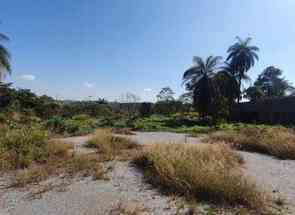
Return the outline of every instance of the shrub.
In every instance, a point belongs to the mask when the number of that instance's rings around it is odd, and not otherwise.
[[[98,121],[84,114],[80,114],[72,117],[73,118],[67,119],[59,117],[54,117],[50,119],[46,122],[46,127],[52,131],[53,132],[59,134],[82,135],[92,133],[95,128],[99,126]]]
[[[61,117],[56,116],[48,120],[45,124],[45,126],[53,132],[56,133],[64,133],[66,129],[66,126],[65,119]]]
[[[113,127],[118,128],[127,128],[128,127],[127,123],[128,125],[127,120],[120,119],[122,120],[117,120],[117,121],[113,123]]]
[[[212,143],[219,142],[225,142],[229,144],[233,147],[240,150],[251,151],[271,155],[281,159],[295,159],[295,135],[293,130],[287,128],[281,127],[248,127],[244,128],[237,130],[218,132],[211,134],[207,140]]]
[[[25,127],[20,129],[8,129],[1,134],[0,139],[0,169],[11,169],[28,167],[33,161],[42,162],[48,156],[47,145],[46,143],[47,139],[47,132],[43,130],[36,128],[29,128]]]
[[[163,130],[167,130],[166,121],[170,119],[169,118],[165,116],[157,115],[152,115],[151,117],[139,119],[135,122],[135,129],[146,131],[154,131]]]
[[[262,192],[258,190],[257,186],[242,174],[239,167],[242,161],[241,157],[225,145],[215,145],[201,144],[197,145],[183,144],[156,144],[147,151],[134,160],[136,165],[144,169],[147,180],[153,184],[158,185],[171,191],[179,193],[189,197],[196,197],[201,200],[207,200],[222,203],[228,203],[234,205],[242,204],[251,208],[261,208],[262,210],[265,205],[266,195]]]

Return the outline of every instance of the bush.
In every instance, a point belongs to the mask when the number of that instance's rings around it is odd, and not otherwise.
[[[25,127],[20,129],[8,129],[2,132],[0,139],[0,169],[11,169],[28,167],[33,161],[41,162],[45,160],[48,155],[47,146],[46,141],[47,143],[47,132],[43,130],[36,128],[29,128]]]
[[[265,203],[266,197],[264,193],[259,191],[256,185],[245,177],[241,172],[239,168],[242,161],[241,157],[225,145],[215,145],[201,144],[197,145],[183,144],[156,144],[147,151],[134,160],[136,165],[144,169],[147,180],[153,184],[158,185],[170,191],[179,193],[189,197],[195,197],[201,200],[206,200],[237,205],[241,204],[249,207],[263,210]]]
[[[193,112],[188,112],[190,113],[182,113],[174,114],[170,116],[152,115],[151,117],[147,118],[138,119],[135,123],[135,129],[145,131],[166,131],[184,133],[198,134],[203,133],[208,133],[215,129],[208,126],[199,126],[198,123],[199,121],[198,114]]]
[[[65,132],[66,128],[66,126],[65,119],[61,117],[55,116],[57,117],[54,117],[48,120],[45,124],[46,127],[52,131],[52,132],[61,134]]]
[[[281,159],[295,159],[295,135],[293,130],[287,128],[281,127],[259,126],[254,127],[247,127],[241,128],[234,130],[224,131],[218,132],[211,134],[207,140],[212,143],[220,142],[224,142],[229,144],[233,147],[240,150],[250,151],[257,152],[274,156]]]
[[[88,134],[94,131],[95,128],[99,126],[98,122],[97,120],[92,118],[87,115],[82,114],[80,115],[76,115],[69,119],[67,119],[59,117],[54,117],[50,119],[46,122],[46,127],[51,131],[54,133],[60,134],[81,135]]]
[[[166,121],[170,119],[169,118],[165,116],[157,115],[152,115],[151,117],[139,119],[135,122],[135,129],[146,131],[154,131],[163,130],[167,130]]]

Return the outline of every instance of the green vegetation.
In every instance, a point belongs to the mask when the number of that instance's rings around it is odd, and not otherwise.
[[[46,131],[35,128],[27,128],[25,127],[20,129],[5,129],[1,131],[0,140],[0,170],[23,168],[27,167],[33,163],[31,162],[42,162],[48,158],[49,154],[47,142],[47,135]]]
[[[259,75],[257,79],[254,83],[254,85],[247,88],[245,92],[246,94],[245,96],[252,101],[258,101],[265,98],[274,98],[283,97],[289,94],[294,93],[294,87],[283,77],[281,77],[283,72],[282,70],[273,66],[269,66]]]
[[[31,183],[37,183],[44,180],[53,175],[57,176],[61,175],[71,177],[78,174],[85,176],[92,176],[96,179],[103,178],[104,171],[101,164],[102,160],[96,155],[77,155],[73,154],[73,146],[65,143],[54,141],[48,141],[46,131],[35,128],[24,128],[18,129],[7,130],[1,134],[0,141],[0,172],[3,172],[13,170],[18,170],[11,182],[11,186],[25,186]]]
[[[243,40],[238,37],[237,36],[238,42],[228,48],[228,57],[222,66],[221,61],[221,57],[210,56],[205,60],[199,57],[194,57],[193,61],[194,65],[184,72],[183,79],[186,89],[192,95],[194,108],[199,111],[202,117],[208,116],[208,115],[212,116],[215,121],[221,118],[227,119],[231,108],[237,99],[238,103],[241,98],[241,90],[242,80],[249,79],[246,73],[253,67],[258,57],[257,52],[260,50],[255,46],[250,46],[251,37]]]
[[[144,131],[166,131],[182,133],[190,133],[192,134],[207,133],[215,129],[213,128],[208,126],[204,126],[194,125],[199,123],[202,124],[202,122],[199,122],[198,119],[197,115],[193,116],[195,114],[192,114],[193,118],[190,118],[184,115],[180,114],[177,114],[169,116],[155,115],[150,116],[152,117],[145,118],[141,118],[136,121],[135,124],[134,128],[137,130]]]
[[[99,121],[84,114],[80,114],[82,115],[77,115],[70,118],[69,119],[60,117],[54,117],[50,119],[46,122],[46,128],[48,128],[51,132],[59,134],[78,135],[83,135],[88,134],[94,131],[99,125]]]
[[[268,126],[250,126],[248,127],[244,126],[233,130],[221,131],[209,135],[208,141],[211,143],[219,143],[221,142],[226,143],[237,149],[246,151],[257,152],[274,156],[281,159],[295,159],[295,134],[293,129],[277,126],[278,127]]]
[[[134,161],[137,166],[144,169],[145,175],[148,181],[169,191],[176,192],[187,197],[195,197],[199,200],[203,200],[214,201],[220,203],[227,203],[233,205],[241,204],[248,207],[260,210],[265,210],[267,196],[257,188],[257,186],[242,174],[239,167],[243,161],[241,157],[224,144],[216,145],[202,144],[198,145],[182,144],[162,144],[154,145],[144,153],[137,157]]]

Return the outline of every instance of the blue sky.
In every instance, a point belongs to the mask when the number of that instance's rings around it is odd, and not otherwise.
[[[253,37],[253,44],[260,47],[260,60],[255,67],[249,73],[253,80],[267,65],[274,65],[282,68],[287,79],[295,83],[295,0],[148,0],[21,0],[7,0],[1,2],[1,19],[0,31],[7,34],[12,40],[7,45],[12,54],[13,74],[9,79],[14,82],[14,87],[29,88],[40,95],[44,93],[63,99],[84,99],[88,97],[105,97],[110,100],[118,99],[122,93],[132,92],[140,96],[144,100],[152,100],[161,87],[170,86],[179,95],[184,91],[181,85],[181,78],[184,70],[191,66],[194,54],[203,57],[211,55],[220,55],[226,57],[226,48],[235,42],[235,36],[245,37],[249,36]]]

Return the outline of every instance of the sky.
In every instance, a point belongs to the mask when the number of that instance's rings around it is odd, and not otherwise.
[[[236,36],[253,38],[252,44],[260,48],[260,61],[248,72],[253,81],[265,67],[272,65],[280,67],[284,72],[284,76],[295,84],[295,0],[137,0],[10,0],[5,0],[1,3],[0,26],[0,32],[7,34],[10,38],[10,42],[4,45],[10,50],[12,57],[12,74],[7,81],[13,82],[13,86],[19,88],[28,88],[39,95],[46,94],[59,99],[92,99],[104,97],[109,100],[117,100],[123,93],[131,92],[139,96],[142,101],[153,101],[162,87],[170,86],[178,96],[184,92],[181,79],[184,71],[191,66],[193,56],[199,56],[204,58],[210,55],[227,56],[226,49],[234,43]]]

